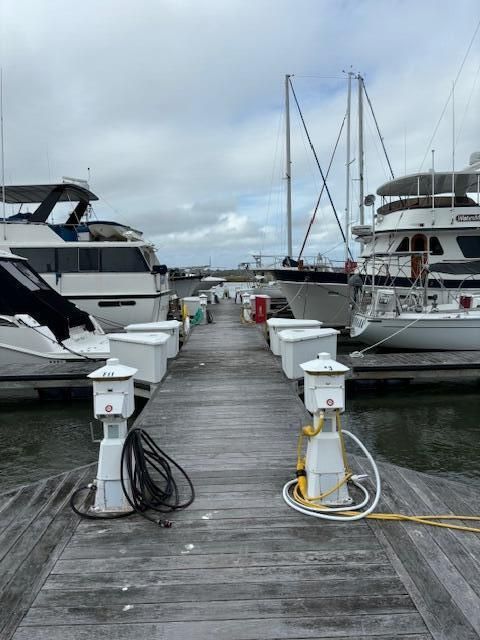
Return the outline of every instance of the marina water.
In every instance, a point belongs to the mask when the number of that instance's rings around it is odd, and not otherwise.
[[[400,384],[391,383],[380,386],[361,385],[349,390],[347,396],[347,410],[343,418],[343,426],[357,435],[364,443],[378,461],[385,461],[451,479],[471,483],[480,488],[480,385],[475,382],[444,382]],[[98,455],[98,444],[91,442],[90,423],[93,419],[91,399],[64,401],[41,401],[33,394],[28,397],[0,397],[0,492],[16,486],[44,478],[95,461]],[[292,470],[294,455],[292,451]]]

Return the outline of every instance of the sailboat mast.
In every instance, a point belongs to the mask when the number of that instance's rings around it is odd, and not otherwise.
[[[363,79],[359,73],[357,77],[358,83],[358,143],[359,165],[359,200],[360,204],[359,219],[360,225],[364,225],[364,152],[363,129]]]
[[[0,67],[0,145],[1,167],[1,176],[2,198],[3,235],[3,239],[6,240],[6,214],[5,191],[5,164],[4,141],[4,132],[3,109],[3,69]]]
[[[345,214],[345,262],[349,261],[349,238],[350,216],[350,166],[351,162],[350,158],[351,152],[351,83],[353,72],[348,72],[348,86],[347,103],[346,122],[347,128],[346,137],[347,135],[346,144],[346,191]]]
[[[285,75],[285,121],[286,143],[286,155],[285,176],[287,183],[287,255],[291,258],[293,253],[292,244],[292,208],[291,185],[291,160],[290,137],[290,120],[289,97],[289,89],[290,75]]]

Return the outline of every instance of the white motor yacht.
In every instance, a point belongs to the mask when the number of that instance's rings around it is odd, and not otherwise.
[[[94,360],[102,360],[109,357],[109,340],[96,320],[54,291],[29,265],[26,259],[6,251],[0,250],[0,365],[19,363],[28,363]]]
[[[97,318],[104,328],[111,329],[135,323],[165,320],[168,312],[170,293],[167,266],[159,264],[152,244],[144,240],[140,231],[119,223],[93,220],[91,203],[99,198],[90,191],[86,183],[65,182],[60,184],[4,186],[5,203],[19,209],[3,221],[0,248],[9,250],[28,259],[30,264],[57,292],[75,303],[78,307]],[[58,214],[56,207],[66,202],[70,209],[67,219],[61,223],[53,223],[53,216]],[[31,204],[38,205],[32,213],[24,210]]]
[[[377,192],[384,200],[375,217],[375,224],[363,236],[364,247],[363,258],[364,275],[357,290],[351,329],[351,336],[371,346],[382,341],[382,346],[395,348],[453,350],[480,350],[480,156],[476,152],[471,157],[469,166],[464,171],[418,173],[390,181],[379,188]]]

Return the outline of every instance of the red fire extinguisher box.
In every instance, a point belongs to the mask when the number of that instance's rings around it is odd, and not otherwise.
[[[255,295],[255,322],[258,324],[266,323],[267,319],[267,314],[269,310],[270,304],[270,297],[266,295]]]

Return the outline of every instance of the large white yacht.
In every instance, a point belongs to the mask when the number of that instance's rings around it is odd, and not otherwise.
[[[361,229],[360,238],[363,242],[362,261],[363,277],[357,290],[354,312],[351,324],[351,336],[370,345],[381,343],[386,347],[414,349],[480,349],[480,207],[480,153],[473,153],[468,168],[457,172],[434,172],[413,174],[387,182],[376,191],[384,199],[377,211],[374,226]]]
[[[128,226],[110,221],[97,221],[92,218],[91,202],[99,198],[89,190],[87,183],[65,182],[58,184],[6,186],[0,192],[0,202],[3,192],[9,209],[18,205],[18,210],[1,221],[0,247],[27,258],[34,269],[58,292],[75,303],[79,308],[96,317],[104,328],[111,329],[133,324],[167,319],[170,295],[167,266],[159,264],[152,244],[143,239],[142,233]],[[53,223],[54,208],[61,203],[67,203],[70,209],[66,220],[61,223]],[[25,209],[32,204],[38,205],[32,212]]]
[[[400,296],[406,296],[412,287],[423,289],[426,281],[429,292],[427,298],[437,304],[451,304],[453,295],[458,299],[460,289],[480,294],[480,153],[473,153],[468,167],[462,171],[418,173],[391,180],[380,187],[376,193],[382,197],[382,203],[376,212],[374,224],[352,226],[352,233],[361,248],[358,264],[348,261],[342,269],[322,261],[312,265],[305,264],[274,270],[274,276],[279,282],[296,317],[320,319],[328,326],[337,327],[352,325],[351,333],[354,338],[360,338],[360,325],[365,326],[365,320],[362,316],[371,303],[370,295],[373,272],[375,287],[394,287]],[[362,330],[366,342],[369,335]],[[352,306],[356,312],[352,318]],[[476,195],[474,200],[468,193]]]

